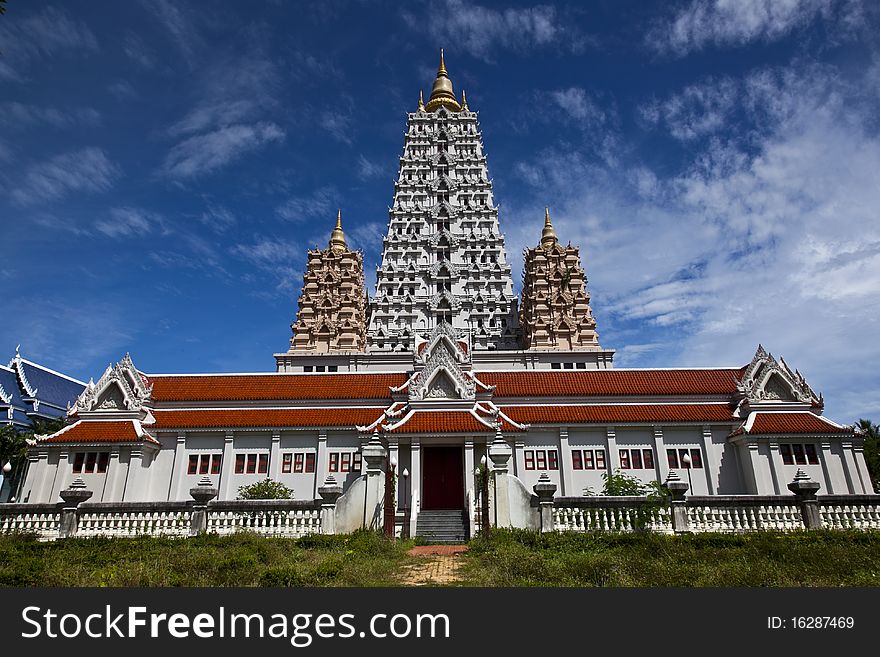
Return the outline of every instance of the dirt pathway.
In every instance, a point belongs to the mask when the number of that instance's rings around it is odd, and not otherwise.
[[[418,563],[406,567],[400,577],[400,583],[405,586],[446,585],[453,585],[460,581],[458,573],[463,560],[462,553],[467,551],[467,546],[461,545],[431,545],[429,546],[419,546],[411,549],[408,554],[419,557]]]

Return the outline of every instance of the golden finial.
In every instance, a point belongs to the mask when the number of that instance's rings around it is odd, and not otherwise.
[[[441,47],[440,60],[440,64],[438,69],[437,76],[433,84],[431,95],[426,106],[426,111],[430,112],[442,106],[457,112],[462,109],[455,96],[452,83],[447,73],[445,65],[443,49]]]
[[[555,230],[552,225],[549,213],[549,208],[545,208],[545,221],[540,244],[544,249],[548,250],[558,243],[558,239]]]
[[[462,101],[461,105],[463,110],[469,110],[466,97],[466,94],[464,90],[462,90]]]
[[[340,253],[348,250],[348,249],[341,223],[341,209],[338,211],[336,224],[331,236],[329,244],[331,250],[335,253]]]
[[[421,89],[420,91],[418,107],[418,111],[425,111],[425,108],[423,98],[423,93]]]

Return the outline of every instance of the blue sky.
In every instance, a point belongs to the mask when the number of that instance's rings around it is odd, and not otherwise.
[[[880,14],[874,2],[822,0],[547,3],[385,2],[206,2],[165,0],[75,3],[12,0],[0,23],[0,282],[3,292],[0,352],[10,357],[20,342],[23,355],[86,380],[128,352],[146,372],[272,371],[274,352],[286,351],[307,248],[326,243],[339,206],[351,244],[365,251],[371,293],[408,112],[415,109],[420,88],[429,91],[442,45],[453,82],[479,114],[503,230],[518,287],[522,247],[538,242],[545,204],[549,206],[560,237],[581,246],[602,344],[616,349],[619,367],[745,365],[759,342],[802,372],[826,398],[828,415],[841,421],[880,416],[880,134]]]

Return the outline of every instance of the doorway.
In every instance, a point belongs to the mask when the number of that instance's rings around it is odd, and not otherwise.
[[[463,450],[462,446],[431,446],[423,448],[423,498],[421,508],[431,510],[451,509],[460,510],[464,507]]]

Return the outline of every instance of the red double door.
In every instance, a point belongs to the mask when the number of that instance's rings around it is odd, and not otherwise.
[[[464,509],[463,450],[462,446],[431,446],[422,448],[423,458],[423,480],[422,484],[423,496],[421,508],[430,510],[451,509]]]

